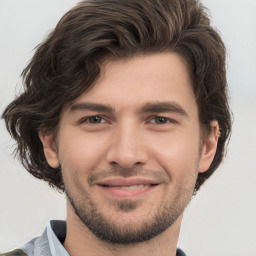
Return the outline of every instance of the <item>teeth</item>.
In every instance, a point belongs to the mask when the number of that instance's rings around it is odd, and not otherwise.
[[[132,190],[145,187],[150,186],[148,185],[135,185],[131,186],[117,186],[118,188],[126,190]]]

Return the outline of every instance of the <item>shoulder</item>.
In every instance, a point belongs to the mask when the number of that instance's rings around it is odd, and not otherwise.
[[[0,253],[0,256],[25,256],[27,255],[24,251],[20,249],[17,249],[15,250],[3,253]]]

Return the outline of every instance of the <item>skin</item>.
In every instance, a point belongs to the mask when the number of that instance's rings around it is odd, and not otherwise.
[[[177,244],[183,211],[190,200],[193,192],[198,172],[205,172],[209,167],[215,155],[218,139],[218,121],[211,121],[212,130],[203,138],[199,121],[198,110],[187,67],[180,56],[170,53],[159,53],[157,54],[143,55],[128,59],[108,62],[102,65],[101,76],[92,87],[73,102],[65,106],[62,112],[57,139],[51,133],[39,135],[44,146],[45,155],[49,164],[55,168],[61,166],[66,192],[73,201],[73,205],[67,200],[67,234],[64,246],[72,256],[82,255],[162,255],[176,255]],[[151,224],[155,222],[155,216],[163,215],[166,222],[173,221],[171,225],[151,239],[139,243],[115,244],[98,239],[84,223],[82,218],[91,210],[91,205],[95,206],[102,218],[113,226],[118,231],[122,230],[130,235],[142,230],[144,224]],[[146,187],[129,190],[119,187],[145,183]],[[80,218],[74,208],[74,204],[79,210]]]

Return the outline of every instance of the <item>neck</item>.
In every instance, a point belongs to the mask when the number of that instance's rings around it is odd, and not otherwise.
[[[67,220],[67,232],[65,241],[64,246],[70,255],[75,256],[80,256],[82,251],[83,256],[94,256],[98,255],[113,256],[131,256],[136,255],[159,256],[175,256],[176,254],[177,245],[182,217],[182,215],[164,232],[156,237],[148,241],[136,244],[128,245],[112,245],[98,239],[81,221],[78,216],[74,212],[72,207],[68,203]]]

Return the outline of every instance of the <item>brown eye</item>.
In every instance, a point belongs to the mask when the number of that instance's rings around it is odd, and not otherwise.
[[[102,122],[103,118],[99,116],[93,116],[91,117],[90,117],[86,120],[90,123],[97,124]]]
[[[168,123],[169,119],[165,117],[155,117],[152,119],[152,123],[159,124],[164,124]]]
[[[87,123],[88,124],[100,124],[105,122],[105,119],[103,117],[99,116],[89,116],[91,117],[82,118],[84,119],[80,120],[79,124]]]
[[[166,124],[178,124],[178,122],[174,119],[169,118],[161,116],[154,116],[156,117],[152,117],[150,120],[150,123],[153,124],[158,124],[160,125],[163,124],[161,125]]]

